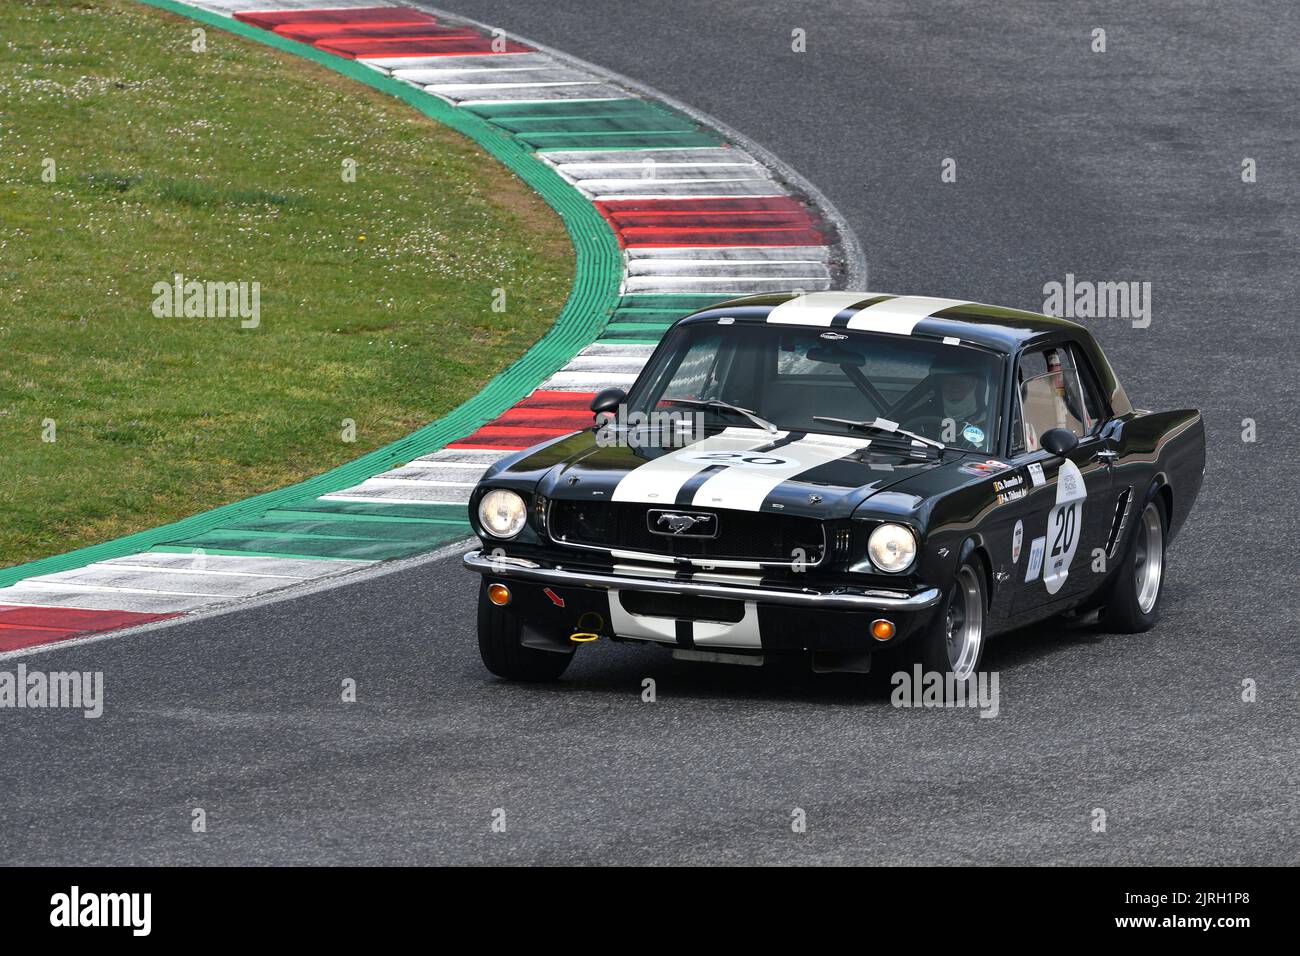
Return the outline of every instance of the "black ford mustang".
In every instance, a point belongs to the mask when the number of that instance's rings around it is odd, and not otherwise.
[[[1101,609],[1104,626],[1123,633],[1147,630],[1157,620],[1167,548],[1195,504],[1204,469],[1204,429],[1198,411],[1136,411],[1090,333],[1075,323],[1025,312],[951,300],[852,293],[754,296],[708,308],[675,324],[627,393],[609,388],[593,400],[594,427],[504,458],[485,474],[470,500],[470,518],[484,546],[464,559],[481,576],[479,643],[487,669],[508,679],[558,678],[579,645],[602,638],[659,643],[686,659],[758,663],[774,655],[805,654],[816,671],[867,671],[877,654],[964,681],[977,671],[988,636],[1062,612]]]

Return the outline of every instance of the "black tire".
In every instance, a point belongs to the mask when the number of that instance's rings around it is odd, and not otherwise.
[[[969,679],[978,672],[986,644],[985,628],[988,608],[986,580],[983,567],[978,557],[971,555],[958,566],[953,582],[926,629],[912,637],[903,647],[909,666],[919,662],[925,672],[955,673],[963,679]],[[955,644],[949,639],[955,632],[961,635],[961,650],[955,663],[949,648]],[[965,629],[968,624],[975,629],[973,648],[969,646],[971,633]]]
[[[1164,579],[1167,530],[1163,504],[1156,495],[1147,497],[1140,512],[1110,597],[1109,602],[1100,616],[1100,623],[1105,629],[1118,633],[1139,633],[1149,631],[1158,621]],[[1141,569],[1144,562],[1149,562],[1152,554],[1158,554],[1159,563],[1156,569],[1153,597],[1149,590],[1150,586]],[[1153,527],[1157,530],[1154,551],[1152,540]]]
[[[517,618],[507,610],[492,604],[487,597],[487,582],[480,581],[477,624],[479,649],[484,664],[491,673],[508,680],[535,682],[553,681],[559,678],[568,666],[574,654],[547,651],[523,646],[520,642],[521,626]]]

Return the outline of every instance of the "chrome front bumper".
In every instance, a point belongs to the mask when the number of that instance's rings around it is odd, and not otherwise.
[[[586,587],[602,590],[637,591],[693,595],[763,603],[822,609],[857,611],[923,611],[939,603],[941,592],[935,587],[912,593],[900,591],[838,589],[825,592],[809,589],[789,590],[738,585],[569,570],[558,567],[549,568],[530,560],[511,557],[486,557],[479,549],[464,555],[464,565],[469,570],[499,578],[529,581],[541,584],[571,587]]]

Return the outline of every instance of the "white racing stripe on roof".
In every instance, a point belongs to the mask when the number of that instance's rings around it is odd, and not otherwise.
[[[863,309],[849,319],[848,328],[858,330],[900,335],[909,335],[920,321],[940,311],[956,306],[967,304],[964,300],[915,296],[904,296],[887,300]]]
[[[767,316],[767,323],[818,326],[828,326],[839,313],[871,297],[871,292],[819,292],[797,296],[775,307]]]

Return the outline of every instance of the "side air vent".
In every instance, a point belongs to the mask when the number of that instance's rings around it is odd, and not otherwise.
[[[1131,486],[1124,489],[1117,498],[1115,508],[1112,525],[1106,546],[1106,555],[1108,559],[1114,557],[1128,520],[1131,509],[1133,496]]]

